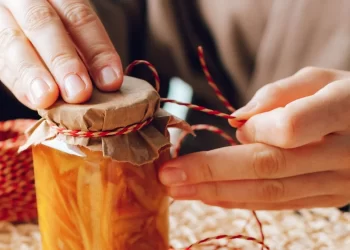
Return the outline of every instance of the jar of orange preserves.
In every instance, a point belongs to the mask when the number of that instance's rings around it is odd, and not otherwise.
[[[42,118],[29,132],[28,142],[22,149],[32,146],[39,219],[43,250],[165,250],[169,249],[168,234],[168,201],[165,188],[159,183],[157,171],[160,165],[169,158],[169,136],[167,128],[173,126],[185,128],[186,124],[178,120],[159,108],[159,95],[147,82],[126,76],[122,88],[117,93],[104,93],[94,90],[92,97],[87,103],[78,105],[69,104],[59,101],[49,109],[38,111]]]

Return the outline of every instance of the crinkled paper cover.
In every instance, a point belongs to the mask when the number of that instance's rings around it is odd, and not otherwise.
[[[191,126],[171,115],[165,111],[159,108],[160,98],[157,92],[151,85],[144,81],[136,78],[125,76],[123,84],[121,88],[118,92],[110,93],[104,93],[95,89],[90,100],[84,104],[68,104],[60,100],[49,109],[38,111],[42,118],[33,126],[27,131],[28,137],[28,142],[19,150],[23,150],[33,145],[39,144],[47,140],[56,139],[60,140],[72,145],[78,145],[83,146],[95,151],[102,151],[104,156],[110,157],[117,161],[124,162],[129,162],[135,165],[141,165],[153,161],[159,157],[159,153],[162,149],[170,147],[169,135],[167,129],[169,127],[176,127],[189,131]],[[144,121],[154,116],[152,123],[138,131],[123,135],[111,136],[96,138],[91,138],[75,137],[59,134],[56,130],[52,129],[47,121],[51,121],[59,127],[63,127],[71,130],[94,131],[109,131]]]

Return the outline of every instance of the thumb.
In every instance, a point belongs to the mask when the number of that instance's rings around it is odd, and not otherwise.
[[[266,112],[281,107],[283,107],[296,100],[304,97],[312,95],[332,81],[339,80],[349,76],[349,73],[342,71],[330,70],[312,67],[308,67],[299,71],[294,75],[267,85],[258,90],[251,100],[243,107],[237,110],[232,114],[240,120],[246,120],[256,114]],[[234,121],[230,121],[231,126]]]

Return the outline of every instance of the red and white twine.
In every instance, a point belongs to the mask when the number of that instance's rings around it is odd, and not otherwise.
[[[223,113],[219,111],[214,110],[197,105],[194,104],[181,102],[174,100],[166,98],[161,98],[161,101],[165,103],[172,103],[187,107],[191,109],[206,113],[209,115],[211,115],[219,117],[226,119],[236,119],[236,117]]]
[[[241,239],[254,242],[262,246],[263,249],[267,249],[268,250],[270,249],[264,242],[253,237],[243,235],[239,234],[240,235],[220,235],[203,239],[185,248],[185,250],[188,250],[195,246],[201,245],[208,242],[212,241],[225,239],[228,240],[232,240]],[[216,246],[220,247],[219,245],[214,245],[212,246]]]
[[[201,64],[202,68],[203,71],[205,75],[209,85],[212,87],[215,93],[218,98],[231,113],[235,111],[235,110],[225,97],[224,97],[222,93],[217,86],[212,78],[207,66],[204,55],[203,47],[199,46],[198,49],[199,60]]]
[[[58,133],[75,137],[85,137],[90,138],[110,136],[126,134],[139,130],[151,123],[152,118],[148,119],[148,120],[140,122],[140,123],[121,128],[111,131],[92,131],[72,130],[56,126],[55,124],[51,123],[51,128],[54,129]],[[166,103],[172,103],[187,107],[191,109],[206,113],[206,114],[226,119],[230,119],[231,121],[235,121],[234,127],[239,127],[245,122],[237,120],[234,116],[194,104],[181,102],[174,100],[166,98],[161,98],[161,102]],[[201,63],[204,73],[207,79],[209,85],[214,89],[215,93],[218,98],[225,106],[229,111],[233,112],[234,109],[223,95],[217,86],[214,82],[210,74],[205,62],[204,55],[202,47],[199,47],[198,50],[199,59]],[[126,75],[130,74],[133,69],[138,65],[146,65],[150,70],[153,76],[155,85],[155,89],[159,92],[160,88],[160,78],[158,73],[154,66],[150,62],[143,60],[137,60],[128,65],[125,71]]]
[[[94,132],[90,131],[72,130],[67,129],[60,127],[59,127],[52,123],[50,123],[52,129],[56,130],[57,133],[70,136],[77,137],[96,138],[110,136],[123,135],[136,131],[140,130],[151,123],[153,119],[152,117],[140,123],[135,124],[120,128],[117,129],[112,131],[100,131]]]
[[[158,93],[160,90],[160,80],[159,75],[157,71],[153,65],[149,62],[144,60],[137,60],[128,65],[125,71],[126,76],[127,75],[130,74],[132,70],[133,70],[135,66],[140,65],[142,64],[147,66],[151,71],[154,79],[155,84],[155,88]]]
[[[236,143],[232,137],[226,133],[221,129],[211,125],[203,124],[199,124],[191,126],[191,129],[194,131],[199,130],[203,130],[212,132],[219,135],[225,139],[230,145],[236,145]],[[176,144],[174,145],[173,158],[174,158],[178,157],[181,147],[181,145],[184,139],[189,133],[190,132],[184,131],[180,135],[178,139]]]

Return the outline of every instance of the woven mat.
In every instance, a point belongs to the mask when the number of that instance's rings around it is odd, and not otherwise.
[[[267,245],[274,249],[289,250],[324,249],[341,250],[350,249],[350,214],[341,212],[336,209],[315,209],[313,210],[302,210],[297,213],[292,211],[274,212],[257,212],[260,219],[263,224]],[[243,234],[259,238],[258,228],[251,212],[244,210],[228,210],[216,207],[210,207],[197,202],[184,202],[175,202],[171,207],[170,226],[171,224],[171,243],[176,249],[180,249],[189,245],[201,239],[221,234]],[[0,222],[0,250],[41,250],[40,245],[40,234],[36,225],[27,224],[25,225],[13,225],[8,223]],[[229,246],[221,249],[261,249],[256,244],[242,240],[236,240],[228,243]],[[192,249],[218,249],[206,246],[202,246]],[[211,243],[218,243],[227,244],[224,240],[220,242],[216,241]]]

